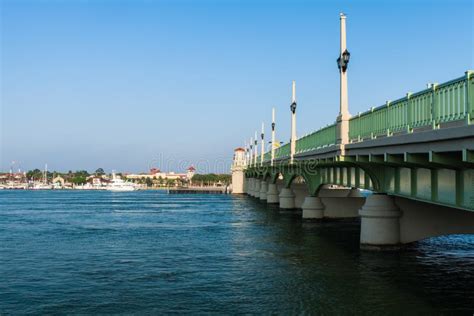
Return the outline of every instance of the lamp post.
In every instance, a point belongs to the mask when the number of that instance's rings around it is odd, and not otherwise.
[[[294,156],[296,148],[296,109],[297,105],[296,100],[296,85],[294,80],[293,79],[292,86],[292,99],[290,107],[291,113],[291,129],[290,150],[290,164],[292,164],[294,160]]]
[[[254,146],[254,166],[257,166],[258,147],[257,131],[255,131]]]
[[[263,165],[265,149],[264,138],[264,122],[262,122],[261,133],[261,152],[260,161],[260,165]]]
[[[245,166],[248,166],[248,144],[245,140],[245,148],[244,146],[245,150]]]
[[[271,152],[271,166],[273,166],[273,164],[275,153],[275,108],[272,108],[272,123],[271,127],[272,129]]]
[[[340,13],[340,53],[337,59],[337,63],[340,74],[340,109],[339,114],[337,118],[337,143],[343,145],[349,143],[349,120],[350,116],[348,108],[348,100],[347,77],[347,69],[350,58],[350,54],[346,47],[346,17],[344,13]]]
[[[253,165],[252,164],[253,158],[253,139],[251,136],[249,146],[249,166]]]

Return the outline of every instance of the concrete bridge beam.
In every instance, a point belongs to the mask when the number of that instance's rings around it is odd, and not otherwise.
[[[270,204],[278,204],[279,202],[279,195],[277,187],[277,185],[273,183],[269,183],[268,185],[267,196],[267,203]]]
[[[413,200],[401,197],[394,197],[395,203],[401,210],[403,214],[400,219],[400,242],[403,244],[421,240],[426,238],[452,234],[474,234],[474,212]]]
[[[383,194],[375,194],[368,197],[364,205],[359,212],[361,217],[361,234],[360,239],[361,245],[361,249],[372,250],[388,250],[399,249],[402,245],[432,237],[454,234],[474,234],[474,212],[462,210],[401,197],[394,197]]]
[[[292,190],[293,189],[289,188],[283,187],[279,195],[279,207],[282,209],[294,209],[295,207],[295,195]]]
[[[359,210],[364,204],[366,200],[364,197],[321,197],[321,202],[325,205],[324,212],[324,218],[333,219],[351,218],[355,218],[359,217]]]
[[[260,200],[265,201],[267,200],[267,197],[268,185],[266,181],[262,180],[260,186],[260,192],[259,196]]]

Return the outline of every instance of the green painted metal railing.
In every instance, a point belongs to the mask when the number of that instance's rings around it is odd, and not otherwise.
[[[332,124],[317,131],[307,135],[297,140],[296,145],[296,154],[333,145],[336,143],[336,125]]]
[[[332,124],[310,134],[304,136],[298,139],[296,143],[296,154],[301,153],[308,151],[333,145],[336,143],[336,125]],[[288,143],[275,150],[275,159],[284,158],[290,156],[290,143]],[[266,152],[264,155],[264,161],[271,161],[271,152]]]
[[[374,138],[381,136],[390,136],[395,133],[410,132],[418,128],[439,128],[441,124],[450,122],[463,121],[469,124],[474,124],[474,71],[467,71],[465,76],[450,81],[415,93],[408,93],[405,97],[357,115],[351,118],[349,122],[349,138],[351,142]],[[332,124],[298,139],[296,143],[296,154],[333,145],[336,143],[336,124]],[[275,159],[290,157],[290,144],[288,143],[275,150]],[[271,151],[264,154],[264,161],[271,161]]]
[[[474,72],[467,71],[465,76],[456,79],[439,85],[434,85],[430,88],[413,94],[409,94],[405,97],[392,102],[388,102],[384,105],[353,117],[349,120],[349,137],[351,141],[358,141],[383,135],[388,136],[400,132],[410,132],[415,128],[429,127],[438,128],[440,124],[444,123],[464,120],[470,123],[474,118]]]
[[[280,147],[275,150],[275,159],[277,159],[289,156],[290,154],[290,143],[288,143]]]

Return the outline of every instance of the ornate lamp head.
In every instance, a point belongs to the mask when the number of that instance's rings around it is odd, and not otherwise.
[[[342,72],[345,72],[347,69],[348,64],[350,60],[350,53],[347,49],[338,57],[337,62],[337,64],[340,71],[342,68]]]

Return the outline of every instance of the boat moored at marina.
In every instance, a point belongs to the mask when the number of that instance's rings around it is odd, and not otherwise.
[[[115,172],[112,173],[112,178],[110,182],[105,188],[105,189],[109,191],[120,192],[134,191],[139,190],[139,186],[134,183],[126,181],[116,176]]]

